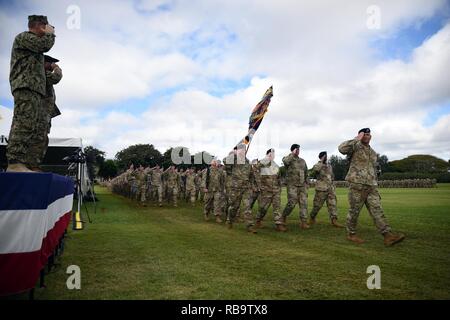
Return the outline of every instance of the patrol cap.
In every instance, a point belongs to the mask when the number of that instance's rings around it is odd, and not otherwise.
[[[370,128],[363,128],[359,130],[358,133],[358,134],[362,132],[365,133],[370,133],[370,131],[371,133]]]
[[[323,156],[327,154],[327,152],[326,151],[322,151],[321,153],[320,151],[318,158],[319,156],[319,159],[323,157]]]
[[[28,23],[39,23],[48,24],[47,16],[39,15],[31,15],[29,16],[28,17]]]
[[[44,60],[45,62],[54,63],[59,62],[59,60],[50,56],[46,55],[44,55]]]

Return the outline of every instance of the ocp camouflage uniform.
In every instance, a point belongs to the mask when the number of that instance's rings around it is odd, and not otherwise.
[[[22,163],[30,167],[37,167],[40,163],[42,156],[42,149],[38,152],[34,150],[30,150],[30,147],[38,145],[43,147],[46,142],[48,111],[44,104],[43,98],[46,94],[46,79],[44,67],[44,58],[43,53],[49,51],[54,44],[55,38],[54,34],[46,34],[40,37],[31,32],[22,32],[16,36],[12,48],[10,68],[10,83],[11,89],[14,99],[14,111],[13,120],[11,126],[6,154],[9,163]]]
[[[223,211],[223,205],[224,199],[223,195],[225,186],[225,176],[223,171],[219,167],[210,166],[204,173],[202,179],[202,183],[201,188],[209,190],[205,192],[204,201],[204,214],[207,218],[212,210],[216,218],[220,217]]]
[[[260,195],[261,181],[260,166],[257,164],[253,164],[252,167],[252,171],[253,173],[251,177],[250,186],[251,184],[250,193],[250,209],[252,210],[254,206]]]
[[[191,171],[186,171],[185,175],[186,177],[186,203],[189,199],[192,205],[196,204],[195,203],[196,197],[196,193],[195,176],[196,178],[195,172]]]
[[[286,179],[288,202],[283,212],[284,220],[289,215],[298,203],[299,205],[299,210],[300,220],[305,223],[307,222],[307,189],[305,185],[308,183],[307,173],[308,169],[305,160],[291,153],[283,158],[282,160],[286,168]]]
[[[230,193],[228,199],[229,199],[227,215],[227,223],[230,224],[234,223],[242,201],[243,205],[244,218],[248,228],[254,225],[253,215],[250,206],[250,183],[253,173],[250,162],[246,157],[243,161],[238,161],[236,156],[229,156],[224,160],[225,166],[229,168],[231,183]]]
[[[200,201],[203,201],[203,191],[201,186],[202,180],[202,171],[198,171],[200,172],[196,172],[195,176],[196,194],[196,199]]]
[[[325,201],[326,201],[327,206],[330,220],[337,219],[337,204],[336,191],[335,186],[333,182],[334,178],[333,168],[332,168],[331,164],[320,161],[312,168],[313,174],[317,175],[317,180],[315,186],[315,195],[313,203],[313,208],[310,214],[311,219],[315,219],[318,213],[322,207]]]
[[[162,172],[162,169],[153,168],[150,172],[151,186],[151,192],[153,199],[158,201],[158,203],[160,206],[162,205],[163,197]]]
[[[147,181],[147,175],[146,171],[142,168],[140,168],[137,172],[136,177],[137,179],[136,180],[138,187],[138,193],[140,196],[140,201],[143,205],[146,201]]]
[[[390,232],[390,227],[385,217],[381,204],[381,197],[377,189],[376,171],[375,168],[377,160],[377,154],[369,145],[365,146],[361,141],[354,139],[343,142],[339,146],[339,151],[350,158],[350,166],[346,178],[349,183],[349,192],[348,196],[350,207],[347,218],[347,232],[352,235],[356,234],[356,230],[359,213],[365,204],[376,226],[382,234]]]
[[[281,204],[281,176],[280,172],[279,167],[274,161],[270,161],[267,157],[260,161],[259,165],[260,173],[260,187],[259,206],[259,210],[255,220],[262,221],[264,218],[270,205],[272,205],[273,213],[273,217],[275,224],[284,224],[280,210]]]
[[[174,206],[177,206],[179,182],[180,181],[179,174],[176,170],[169,169],[165,171],[167,188],[168,195],[166,196],[170,197],[171,195]]]

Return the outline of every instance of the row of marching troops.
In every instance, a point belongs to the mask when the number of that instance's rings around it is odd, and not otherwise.
[[[213,158],[209,167],[200,173],[190,169],[180,174],[174,166],[164,171],[158,167],[147,169],[141,167],[137,170],[131,169],[111,181],[110,185],[113,191],[133,198],[145,202],[148,192],[161,204],[164,195],[176,205],[181,184],[185,186],[185,196],[193,202],[197,197],[193,195],[204,192],[204,208],[203,213],[206,221],[213,214],[217,223],[222,223],[224,219],[228,229],[232,229],[234,223],[245,220],[247,232],[256,233],[258,229],[263,227],[263,221],[270,206],[272,207],[275,230],[282,232],[287,231],[287,219],[298,204],[299,210],[299,228],[304,231],[316,223],[316,216],[326,202],[331,226],[338,228],[344,228],[338,221],[336,190],[333,169],[328,161],[326,151],[320,152],[318,162],[312,170],[315,181],[315,192],[312,210],[308,213],[307,203],[308,189],[311,183],[305,160],[299,157],[300,149],[299,144],[293,144],[288,155],[282,158],[286,170],[287,204],[281,211],[281,179],[280,168],[275,161],[275,149],[268,149],[263,160],[250,162],[246,157],[246,145],[241,143],[222,161]],[[366,206],[378,230],[384,237],[385,246],[390,246],[403,240],[405,236],[400,233],[396,234],[392,232],[381,205],[381,198],[378,191],[377,170],[377,154],[369,145],[372,136],[369,128],[362,128],[355,138],[341,143],[338,148],[341,153],[347,156],[350,164],[346,178],[349,206],[346,222],[347,239],[358,244],[366,242],[356,234],[358,217],[363,206]],[[255,218],[252,210],[258,200],[258,210]],[[184,175],[186,182],[180,184]]]
[[[179,200],[190,201],[192,205],[198,200],[203,200],[204,194],[200,186],[202,177],[202,172],[192,168],[186,170],[178,169],[174,166],[171,166],[165,170],[158,165],[152,168],[140,166],[136,168],[132,165],[124,173],[107,182],[107,186],[114,192],[134,200],[139,201],[141,205],[146,206],[149,200],[158,203],[160,207],[165,202],[172,202],[176,208]]]

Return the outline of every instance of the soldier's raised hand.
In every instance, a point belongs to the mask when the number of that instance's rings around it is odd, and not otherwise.
[[[356,139],[360,141],[361,141],[361,140],[364,136],[365,133],[364,132],[360,132],[355,138]]]
[[[46,24],[44,30],[45,33],[54,34],[54,27],[49,24]]]

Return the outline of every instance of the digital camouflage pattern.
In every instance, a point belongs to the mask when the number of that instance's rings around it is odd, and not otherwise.
[[[44,36],[40,37],[31,32],[27,31],[17,35],[13,43],[10,66],[10,84],[12,93],[19,89],[27,89],[38,93],[42,96],[45,96],[46,92],[46,79],[44,67],[44,58],[43,53],[47,52],[53,47],[55,40],[55,34],[45,34]]]
[[[365,145],[360,141],[356,139],[351,139],[340,144],[338,149],[342,154],[347,155],[350,160],[350,167],[346,179],[349,183],[349,189],[348,198],[350,207],[347,218],[347,232],[350,234],[356,234],[357,221],[361,210],[365,204],[378,230],[383,234],[390,231],[390,228],[385,217],[381,204],[381,197],[377,189],[376,170],[377,154],[369,145]]]
[[[288,201],[283,213],[284,220],[289,215],[298,203],[299,209],[300,220],[306,223],[307,219],[307,189],[305,185],[308,183],[308,177],[307,173],[308,169],[305,160],[291,153],[283,158],[282,160],[286,168],[286,180]]]
[[[224,160],[227,173],[230,172],[229,176],[231,180],[230,192],[228,197],[229,199],[227,217],[227,223],[230,224],[234,223],[242,201],[243,206],[244,218],[248,228],[254,225],[253,217],[250,205],[250,183],[253,173],[251,165],[247,158],[241,160],[236,157],[228,157]]]
[[[46,79],[44,67],[44,58],[43,53],[51,49],[54,43],[55,36],[52,34],[46,34],[40,37],[30,32],[23,32],[16,36],[12,47],[10,67],[10,83],[11,89],[14,99],[14,114],[8,141],[9,141],[6,154],[9,163],[15,163],[19,162],[24,164],[31,168],[38,167],[43,157],[43,153],[42,149],[47,143],[46,139],[48,128],[47,122],[48,114],[44,104],[43,98],[46,93]]]
[[[204,172],[202,179],[202,183],[201,185],[202,189],[207,189],[207,192],[205,192],[204,203],[204,215],[208,217],[212,210],[216,217],[221,215],[223,211],[225,198],[224,199],[225,183],[225,172],[217,167],[211,166]]]
[[[316,177],[315,190],[315,194],[313,202],[313,208],[310,214],[311,219],[315,219],[315,218],[325,202],[326,202],[330,219],[330,220],[337,219],[337,201],[335,187],[333,182],[334,178],[334,175],[332,167],[329,163],[324,163],[320,161],[313,167],[312,172]]]
[[[275,224],[283,224],[281,212],[281,176],[280,172],[279,167],[274,161],[270,161],[267,157],[260,161],[259,165],[260,171],[260,186],[259,209],[256,219],[258,221],[262,221],[266,214],[270,205],[272,205],[273,213],[273,217]]]
[[[369,145],[365,146],[362,142],[356,139],[352,139],[344,142],[339,145],[339,151],[350,159],[350,164],[348,172],[345,179],[349,182],[375,186],[377,185],[376,167],[377,163],[377,154]]]

